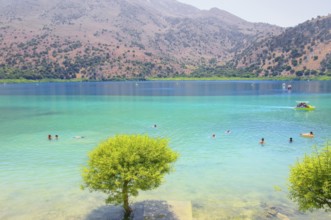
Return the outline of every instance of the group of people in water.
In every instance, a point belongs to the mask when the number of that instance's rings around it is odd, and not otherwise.
[[[224,133],[229,134],[231,133],[231,130],[228,130]],[[212,137],[215,138],[216,136],[216,134],[212,134]]]
[[[300,136],[304,137],[308,137],[312,138],[314,137],[314,133],[311,131],[308,133],[301,133]],[[263,138],[262,137],[259,143],[262,145],[266,144],[265,143],[265,139]],[[75,136],[74,138],[78,139],[83,138],[85,137],[83,136]],[[289,139],[289,143],[292,143],[293,142],[293,138],[291,136]],[[52,140],[52,136],[50,133],[48,136],[48,140]],[[231,133],[231,130],[228,130],[224,133],[229,134]],[[212,134],[212,138],[216,138],[216,134],[214,134],[216,133]],[[57,141],[59,137],[56,133],[55,138]],[[155,124],[152,126],[155,128],[157,128],[157,125]]]
[[[312,131],[308,133],[301,133],[300,136],[305,137],[313,138],[314,137],[314,133]],[[266,144],[265,143],[265,139],[263,138],[262,137],[259,143],[262,145]],[[289,139],[289,143],[292,143],[293,142],[293,138],[291,136]],[[228,129],[225,133],[229,134],[230,133],[232,132],[229,130]],[[216,134],[212,134],[212,138],[215,138],[216,136]]]
[[[48,136],[48,140],[52,140],[52,135],[50,133]],[[55,140],[58,140],[58,135],[56,133],[55,137]]]
[[[304,137],[308,137],[313,138],[314,137],[314,133],[312,131],[308,133],[301,133],[300,136]],[[262,145],[266,144],[265,143],[265,139],[263,138],[262,137],[259,143]],[[292,143],[293,142],[293,138],[291,136],[289,139],[289,143]]]
[[[301,133],[300,136],[305,137],[313,138],[314,137],[314,133],[312,131],[308,133]],[[265,143],[265,139],[263,138],[262,137],[259,143],[262,145],[266,144]],[[289,143],[292,143],[293,142],[293,138],[291,136],[289,139]],[[229,134],[230,133],[232,132],[229,130],[228,129],[225,133]],[[215,138],[216,136],[215,132],[213,135],[212,133],[212,138]]]
[[[85,136],[75,136],[72,138],[79,139],[85,138]],[[51,134],[48,135],[48,140],[52,140],[53,139]],[[58,140],[59,136],[57,135],[55,135],[55,140]]]

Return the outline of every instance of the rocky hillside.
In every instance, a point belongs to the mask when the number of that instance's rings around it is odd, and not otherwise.
[[[324,17],[319,17],[303,23],[295,27],[286,29],[283,33],[279,35],[254,44],[247,48],[239,55],[232,60],[231,63],[235,68],[243,68],[247,70],[263,76],[268,75],[276,76],[277,75],[292,75],[294,74],[298,76],[309,75],[324,75],[327,71],[331,72],[331,15]]]
[[[163,77],[181,74],[189,74],[200,66],[214,66],[223,65],[255,44],[282,33],[284,29],[279,27],[261,23],[250,23],[227,12],[215,8],[207,11],[198,9],[188,5],[180,3],[175,0],[78,0],[0,0],[0,78],[13,78],[21,77],[29,79],[52,78],[76,78],[99,79],[133,78],[143,78],[147,76],[158,76]]]

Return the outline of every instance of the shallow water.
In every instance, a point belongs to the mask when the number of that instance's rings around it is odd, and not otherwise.
[[[180,153],[180,157],[175,166],[176,171],[167,176],[164,184],[156,190],[143,192],[134,201],[149,199],[182,200],[192,201],[194,219],[263,219],[269,207],[274,207],[292,219],[327,219],[331,216],[322,212],[317,212],[304,214],[297,211],[297,206],[287,198],[287,180],[290,166],[305,154],[311,152],[313,145],[321,146],[331,138],[331,82],[291,82],[293,89],[289,91],[282,89],[282,82],[238,81],[221,82],[209,81],[183,82],[128,82],[80,83],[0,84],[0,135],[1,139],[0,152],[0,219],[90,219],[92,211],[104,205],[104,195],[80,190],[81,179],[80,170],[87,160],[87,153],[103,140],[116,134],[148,134],[154,137],[169,137],[171,147]],[[318,108],[310,112],[295,111],[293,107],[297,100],[308,100]],[[312,139],[299,137],[300,133],[314,131],[316,137]],[[47,134],[60,135],[58,140],[47,141]],[[264,136],[266,143],[263,147],[258,142]],[[293,137],[294,143],[288,143],[289,137]],[[77,136],[84,136],[84,138],[73,138]]]

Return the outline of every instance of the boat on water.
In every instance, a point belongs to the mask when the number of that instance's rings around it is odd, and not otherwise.
[[[308,101],[297,101],[297,106],[296,104],[295,110],[304,110],[306,111],[315,110],[315,106],[310,105]]]

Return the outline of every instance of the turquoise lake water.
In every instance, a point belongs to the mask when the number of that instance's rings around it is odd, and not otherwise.
[[[169,139],[170,147],[179,152],[181,156],[175,165],[175,171],[166,177],[164,184],[154,191],[141,192],[132,202],[148,199],[159,200],[192,201],[194,219],[262,219],[271,206],[292,219],[330,219],[331,215],[320,211],[309,213],[299,213],[296,205],[288,199],[287,192],[289,169],[298,159],[311,152],[314,145],[321,147],[331,138],[331,82],[291,82],[293,90],[282,89],[282,82],[260,81],[197,81],[163,82],[56,83],[24,84],[0,84],[0,144],[0,219],[93,219],[92,213],[104,206],[104,195],[81,190],[81,168],[87,161],[87,154],[100,142],[116,134],[147,134],[153,137],[164,137]],[[297,100],[309,100],[317,109],[309,112],[293,110]],[[316,134],[314,139],[302,138],[299,134],[312,131]],[[50,141],[47,138],[48,134],[59,135],[59,139]],[[267,143],[262,147],[259,143],[262,136]],[[290,136],[295,140],[292,144],[288,142]],[[84,138],[73,138],[77,136],[84,136]]]

